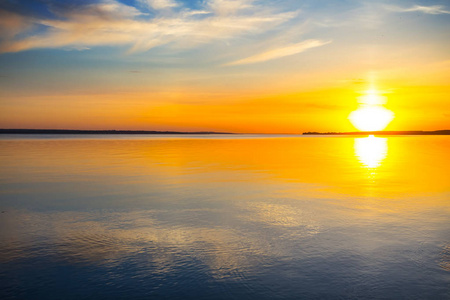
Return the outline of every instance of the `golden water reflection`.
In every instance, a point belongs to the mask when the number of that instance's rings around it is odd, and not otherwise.
[[[387,142],[387,138],[374,137],[372,134],[368,137],[362,138],[356,138],[354,145],[355,154],[361,163],[363,165],[368,168],[377,168],[387,156],[388,148]]]
[[[370,196],[394,198],[407,197],[417,193],[440,193],[449,191],[448,177],[450,140],[446,136],[394,137],[309,137],[251,138],[230,136],[198,139],[190,138],[152,138],[112,140],[54,140],[2,141],[0,182],[4,183],[2,195],[27,191],[33,194],[32,203],[37,204],[37,195],[51,188],[54,192],[52,197],[67,199],[58,195],[73,195],[74,203],[80,205],[81,194],[89,192],[92,198],[97,193],[102,196],[95,203],[102,201],[106,190],[110,194],[137,193],[172,193],[180,187],[205,191],[205,187],[220,185],[242,184],[254,186],[259,190],[265,190],[272,186],[291,188],[302,193],[302,197],[329,197],[320,193],[325,191],[341,195],[366,196],[368,184],[377,191],[371,191]],[[42,196],[42,201],[54,203],[48,196]],[[58,183],[66,183],[64,187]]]
[[[90,274],[122,287],[122,278],[138,278],[139,282],[163,282],[148,294],[180,284],[180,289],[206,281],[208,285],[229,280],[255,291],[260,289],[248,277],[267,286],[283,287],[285,282],[303,282],[304,278],[319,278],[313,288],[323,289],[323,277],[330,281],[345,277],[357,283],[362,277],[377,283],[392,286],[392,280],[383,276],[389,273],[394,278],[404,278],[417,285],[423,278],[414,274],[431,274],[433,287],[444,286],[450,270],[448,228],[450,212],[448,172],[450,168],[448,137],[305,137],[249,138],[231,136],[210,138],[152,138],[113,140],[76,139],[58,140],[11,140],[1,142],[0,203],[0,265],[12,266],[6,274],[26,273],[23,261],[44,262],[42,269],[35,267],[31,277],[40,287],[54,279],[54,269],[74,266],[90,280]],[[89,286],[91,281],[79,284]]]

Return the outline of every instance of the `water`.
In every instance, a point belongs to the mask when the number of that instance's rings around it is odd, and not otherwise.
[[[1,167],[0,176],[0,299],[374,299],[450,299],[450,160],[448,155],[450,138],[445,136],[364,137],[264,136],[35,136],[3,136],[0,142]]]

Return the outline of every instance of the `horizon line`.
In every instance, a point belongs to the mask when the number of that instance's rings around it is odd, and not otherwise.
[[[384,131],[362,131],[340,132],[319,132],[311,131],[299,133],[253,133],[231,132],[206,131],[183,131],[161,130],[141,130],[101,129],[100,130],[94,129],[31,129],[27,128],[23,129],[15,128],[0,128],[0,134],[251,134],[262,135],[266,134],[289,135],[450,135],[450,130],[448,129],[433,130],[429,131],[423,130],[406,130]]]

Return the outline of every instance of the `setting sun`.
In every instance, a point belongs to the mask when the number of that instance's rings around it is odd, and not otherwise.
[[[392,121],[394,117],[394,113],[383,106],[387,101],[387,97],[383,96],[381,92],[374,87],[370,89],[365,91],[362,96],[358,97],[359,108],[352,112],[351,112],[348,118],[355,128],[361,131],[379,131],[385,129],[388,124]]]
[[[349,115],[350,122],[359,130],[364,131],[377,131],[382,130],[391,122],[394,117],[393,112],[387,109],[382,106],[376,105],[369,105],[358,108]]]

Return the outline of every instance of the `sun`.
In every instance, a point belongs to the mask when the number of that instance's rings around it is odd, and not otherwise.
[[[349,118],[351,122],[358,130],[365,131],[378,131],[382,130],[393,120],[394,116],[393,112],[379,105],[367,105],[361,107],[354,111],[350,113]]]
[[[376,89],[372,89],[365,92],[362,96],[357,99],[360,104],[358,109],[350,113],[349,117],[348,117],[351,122],[358,130],[363,131],[381,131],[392,121],[394,117],[394,113],[383,106],[386,102],[386,97],[382,96]]]

